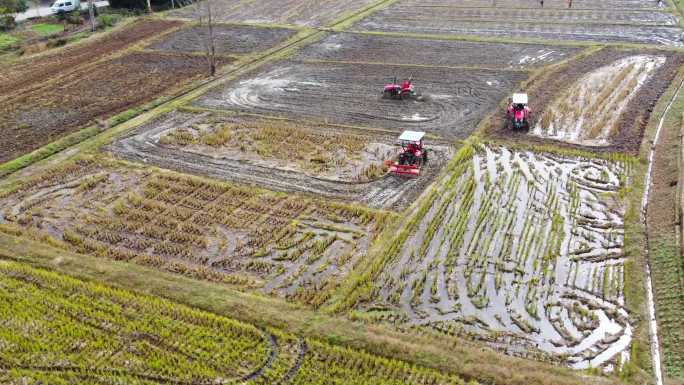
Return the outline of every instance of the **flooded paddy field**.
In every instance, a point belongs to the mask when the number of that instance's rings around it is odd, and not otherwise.
[[[296,55],[297,60],[308,61],[363,62],[446,67],[468,67],[514,69],[534,69],[566,59],[582,51],[582,48],[535,44],[490,43],[453,40],[424,39],[398,36],[382,36],[351,33],[335,33],[316,43],[309,45]]]
[[[684,56],[673,52],[646,50],[628,50],[604,48],[587,56],[566,63],[544,74],[530,82],[525,90],[528,94],[533,112],[529,131],[512,131],[506,128],[505,113],[500,113],[494,120],[487,134],[499,139],[538,144],[552,143],[558,145],[603,151],[635,153],[639,149],[645,128],[655,105],[676,74],[676,70],[684,61]]]
[[[445,35],[472,35],[476,36],[607,42],[626,42],[680,46],[684,44],[684,30],[679,27],[677,17],[657,7],[656,2],[611,2],[614,6],[586,1],[574,1],[570,9],[566,1],[546,1],[543,8],[538,1],[519,2],[503,1],[462,2],[453,0],[435,1],[426,3],[413,0],[403,0],[377,12],[356,24],[353,29],[359,31],[374,31]]]
[[[404,130],[417,130],[448,138],[465,138],[472,132],[482,117],[508,95],[518,83],[527,77],[525,72],[466,69],[447,71],[440,68],[416,66],[393,66],[384,64],[316,63],[285,61],[264,68],[256,74],[248,75],[209,92],[192,103],[196,107],[292,118],[312,122],[322,122],[393,130],[399,133]],[[412,76],[418,90],[423,96],[424,100],[394,100],[382,98],[383,86],[394,75],[402,79]]]
[[[174,111],[138,128],[130,135],[117,141],[106,149],[117,156],[174,170],[272,189],[278,191],[307,193],[337,199],[362,203],[371,207],[399,209],[409,205],[437,175],[453,153],[451,143],[429,139],[429,161],[423,168],[419,178],[410,179],[388,176],[385,161],[393,159],[397,154],[396,136],[393,132],[371,131],[339,126],[308,124],[279,119],[268,119],[242,115],[232,115],[208,111],[200,112]]]
[[[387,212],[313,199],[301,195],[276,193],[254,188],[201,180],[194,177],[97,161],[79,160],[34,177],[17,190],[3,194],[0,213],[0,230],[14,235],[22,235],[68,250],[96,255],[100,257],[137,263],[216,282],[226,282],[312,303],[324,300],[324,289],[333,287],[365,253],[377,233],[394,214]]]
[[[624,303],[624,203],[622,197],[629,180],[630,162],[565,157],[476,144],[463,146],[450,166],[451,172],[416,212],[415,224],[406,235],[393,241],[403,245],[387,256],[387,263],[375,282],[371,302],[360,306],[372,316],[406,327],[425,327],[449,334],[472,334],[509,353],[526,356],[538,350],[576,368],[601,367],[610,370],[628,360],[633,325]]]

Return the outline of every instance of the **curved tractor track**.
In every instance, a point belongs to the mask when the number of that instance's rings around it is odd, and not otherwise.
[[[396,130],[419,130],[449,138],[463,139],[471,133],[483,117],[490,111],[521,81],[527,77],[526,73],[515,71],[502,72],[489,70],[435,68],[414,66],[394,66],[382,64],[369,64],[289,61],[269,66],[258,73],[243,78],[210,92],[192,104],[200,107],[287,117]],[[396,76],[398,80],[412,77],[418,92],[423,96],[422,100],[388,100],[381,97],[382,86]]]

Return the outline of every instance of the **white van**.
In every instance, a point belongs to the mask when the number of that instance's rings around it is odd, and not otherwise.
[[[57,14],[61,13],[70,12],[77,10],[80,10],[80,0],[56,0],[54,4],[51,7],[52,12]]]

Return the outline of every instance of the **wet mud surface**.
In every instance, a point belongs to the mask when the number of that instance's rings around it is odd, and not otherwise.
[[[606,146],[611,144],[611,138],[617,134],[619,120],[629,103],[638,93],[642,87],[665,61],[665,56],[634,55],[618,60],[606,66],[597,69],[584,76],[573,84],[550,105],[545,110],[535,126],[531,131],[532,135],[589,146]]]
[[[53,245],[117,260],[125,260],[207,280],[237,284],[260,289],[279,295],[312,302],[322,289],[342,278],[366,251],[380,229],[391,214],[312,199],[294,194],[284,194],[225,184],[203,182],[189,177],[136,169],[131,169],[85,161],[80,161],[31,179],[22,189],[2,198],[0,221],[2,231],[29,231],[42,240],[50,238]]]
[[[488,68],[517,69],[529,69],[544,66],[568,58],[582,50],[578,48],[535,44],[484,43],[463,41],[431,40],[403,37],[363,35],[348,33],[333,34],[321,41],[305,48],[295,57],[300,60],[316,60],[354,62],[373,62],[430,66],[474,66]]]
[[[350,0],[346,1],[330,0],[265,0],[261,1],[227,0],[211,0],[213,16],[217,22],[229,22],[285,24],[313,27],[323,27],[351,12],[360,10],[372,4],[374,0]],[[196,18],[197,11],[194,5],[170,12],[169,16],[192,19]]]
[[[377,283],[376,300],[367,309],[389,311],[396,314],[395,323],[433,328],[449,334],[472,333],[510,353],[538,350],[559,358],[575,368],[602,367],[611,370],[628,359],[633,325],[624,303],[623,287],[624,283],[624,205],[619,198],[619,190],[625,187],[629,172],[624,164],[600,160],[590,160],[514,151],[501,147],[482,147],[460,164],[449,181],[439,189],[431,207],[413,230],[392,262],[386,266]]]
[[[684,30],[678,26],[677,18],[666,12],[646,10],[636,10],[649,2],[642,2],[641,6],[632,7],[632,2],[619,2],[613,7],[587,2],[573,2],[573,9],[559,8],[557,2],[545,2],[545,8],[541,8],[538,2],[530,2],[528,9],[517,2],[505,1],[489,1],[471,5],[467,2],[445,1],[425,3],[409,0],[398,2],[387,8],[380,11],[356,24],[353,30],[438,34],[457,34],[493,37],[534,38],[557,40],[577,40],[584,41],[645,43],[678,46],[684,45]]]
[[[225,25],[218,24],[213,26],[216,53],[220,55],[235,55],[248,54],[267,50],[283,42],[295,34],[297,30],[281,28],[264,28],[260,27]],[[170,34],[146,48],[165,51],[190,53],[197,52],[205,52],[204,42],[206,41],[208,33],[206,27],[192,26]]]
[[[535,136],[524,130],[512,131],[506,127],[505,112],[497,114],[487,129],[487,134],[498,139],[535,144],[553,143],[557,145],[575,148],[590,148],[595,151],[618,151],[636,154],[640,147],[645,127],[658,100],[669,85],[676,74],[676,70],[684,63],[684,57],[680,54],[661,51],[603,49],[596,53],[548,72],[532,81],[525,90],[528,94],[533,112],[530,124],[533,128],[540,124],[547,110],[554,109],[553,102],[570,112],[577,108],[568,100],[564,105],[562,99],[569,91],[568,85],[573,85],[592,72],[630,57],[646,55],[665,58],[665,62],[652,72],[638,88],[634,95],[629,95],[630,99],[617,119],[609,129],[611,134],[607,144],[589,147],[567,141]],[[599,123],[598,128],[604,129],[600,123],[615,112],[610,110],[610,115],[592,116],[591,120]],[[593,111],[583,111],[588,114]]]
[[[451,139],[463,139],[471,133],[483,117],[511,92],[518,83],[526,78],[528,74],[521,72],[466,69],[445,70],[440,68],[420,67],[393,67],[389,65],[330,63],[303,63],[295,61],[285,61],[263,68],[259,73],[246,76],[212,91],[192,102],[194,106],[240,112],[246,112],[323,122],[388,129],[400,132],[404,130],[417,130]],[[424,100],[400,100],[382,99],[382,86],[394,76],[401,78],[413,76],[417,90],[424,96]]]
[[[232,117],[221,114],[173,112],[139,128],[129,136],[121,139],[106,148],[117,156],[130,160],[156,165],[164,168],[262,187],[278,191],[309,193],[330,198],[363,203],[371,207],[382,208],[400,209],[413,202],[422,191],[438,174],[451,155],[452,149],[447,143],[426,141],[429,152],[429,160],[423,169],[420,177],[413,179],[402,178],[390,175],[380,176],[369,181],[355,181],[315,175],[287,165],[286,161],[271,161],[225,151],[221,153],[202,147],[180,149],[176,146],[161,143],[160,138],[170,130],[201,124],[225,124],[255,117]],[[329,126],[317,126],[322,134],[329,132],[347,135],[359,135],[364,142],[375,143],[396,149],[396,136],[392,134],[378,134],[370,132],[349,131]]]

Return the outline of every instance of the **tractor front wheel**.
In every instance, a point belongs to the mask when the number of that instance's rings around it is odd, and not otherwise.
[[[423,163],[427,163],[428,159],[428,152],[426,148],[424,151],[423,149]]]

